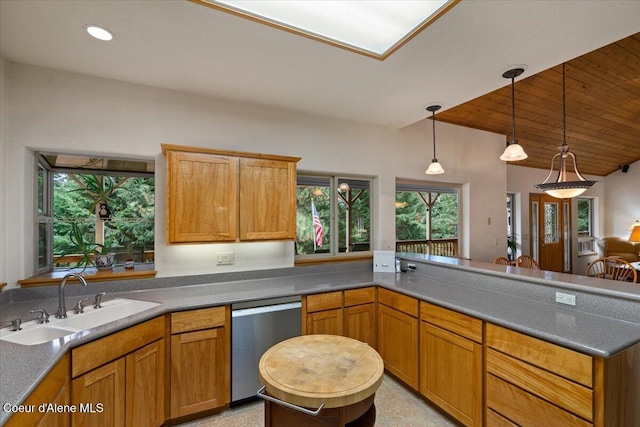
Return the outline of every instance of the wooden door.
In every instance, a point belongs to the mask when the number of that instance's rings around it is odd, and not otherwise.
[[[418,319],[378,303],[378,351],[384,361],[386,369],[408,385],[417,390],[419,385],[418,370]]]
[[[229,402],[229,385],[227,380],[226,369],[228,363],[226,347],[225,328],[217,328],[193,332],[171,335],[171,417],[174,418],[224,406]]]
[[[238,159],[233,157],[204,154],[167,151],[168,170],[167,185],[167,242],[174,243],[229,241],[235,241],[237,237],[237,201]]]
[[[78,409],[72,416],[72,427],[120,427],[125,425],[125,359],[121,358],[80,376],[72,380],[72,402]]]
[[[376,349],[376,307],[375,303],[363,304],[344,308],[344,336],[350,337],[366,343],[373,348]]]
[[[425,322],[420,322],[420,392],[459,421],[466,426],[482,426],[482,345]]]
[[[240,164],[240,240],[296,239],[296,164],[292,162],[282,161],[242,158]]]
[[[335,309],[315,312],[307,314],[306,319],[305,335],[314,334],[343,335],[343,308]]]
[[[530,194],[530,205],[531,253],[543,270],[571,273],[571,268],[570,256],[571,204],[569,199],[559,199],[543,194]]]
[[[165,357],[164,350],[164,338],[138,350],[126,356],[126,426],[131,427],[154,427],[162,425],[164,421],[164,361]]]

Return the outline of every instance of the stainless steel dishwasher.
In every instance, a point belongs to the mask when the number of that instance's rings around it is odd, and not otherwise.
[[[301,298],[297,296],[232,304],[231,341],[231,405],[237,404],[254,397],[261,386],[258,373],[258,364],[263,353],[275,344],[290,338],[301,335]]]

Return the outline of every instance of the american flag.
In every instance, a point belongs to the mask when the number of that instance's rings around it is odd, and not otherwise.
[[[321,247],[323,243],[323,228],[315,206],[312,199],[312,217],[314,229],[314,252],[317,247]]]

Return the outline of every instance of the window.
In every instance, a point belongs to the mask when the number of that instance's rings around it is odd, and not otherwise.
[[[517,217],[516,206],[516,193],[507,193],[506,201],[507,205],[507,257],[511,260],[515,260],[517,256],[517,245],[516,222]]]
[[[414,252],[448,256],[458,256],[459,218],[459,191],[457,187],[432,186],[427,183],[396,182],[396,238],[398,251]]]
[[[578,234],[578,255],[590,255],[596,253],[595,248],[595,235],[594,228],[595,224],[594,217],[594,198],[577,198],[578,218],[578,224],[577,228]]]
[[[95,158],[84,156],[39,154],[37,172],[37,257],[36,274],[58,267],[75,267],[81,258],[73,257],[82,251],[77,243],[78,237],[85,242],[105,248],[102,252],[115,252],[115,265],[124,264],[125,260],[133,260],[139,263],[152,261],[154,248],[154,189],[153,162],[134,160]]]
[[[366,179],[330,176],[299,175],[297,179],[297,224],[296,255],[331,254],[345,253],[371,251],[371,179]]]

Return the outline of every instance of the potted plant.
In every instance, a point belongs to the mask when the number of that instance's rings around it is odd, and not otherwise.
[[[83,271],[90,265],[95,267],[100,270],[112,268],[115,254],[106,252],[104,245],[98,243],[87,241],[84,236],[85,232],[77,223],[72,223],[69,238],[73,247],[64,254],[59,257],[62,258],[71,254],[79,255],[80,259],[76,263],[77,268],[83,267]]]
[[[516,256],[517,250],[517,245],[516,241],[515,236],[509,236],[508,234],[507,241],[507,247],[508,245],[507,252],[509,260],[514,260]]]
[[[130,242],[127,247],[127,259],[125,259],[125,269],[133,269],[135,264],[133,254],[133,246]]]

